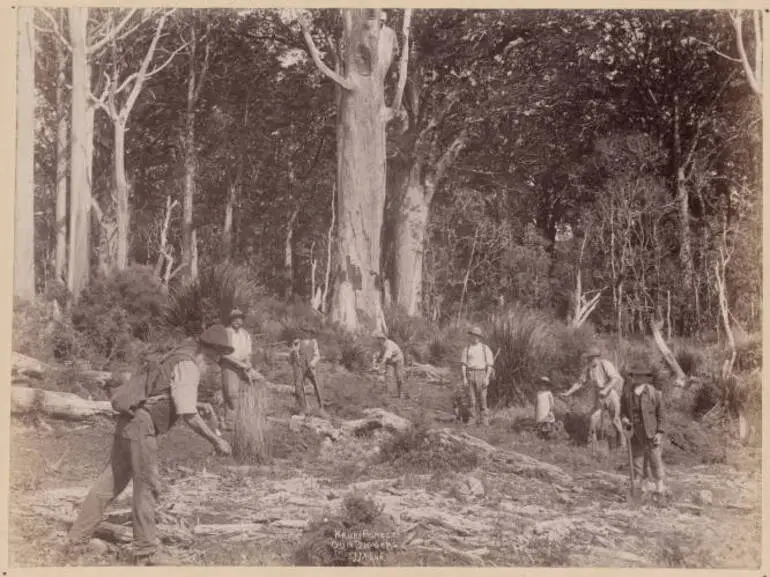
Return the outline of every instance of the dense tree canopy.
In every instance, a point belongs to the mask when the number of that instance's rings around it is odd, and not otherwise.
[[[734,322],[748,330],[759,326],[761,282],[761,124],[755,28],[735,25],[737,14],[720,11],[415,10],[405,23],[402,10],[389,10],[384,27],[397,40],[383,82],[387,114],[387,197],[383,214],[381,257],[383,299],[435,320],[452,320],[514,301],[549,310],[567,319],[573,312],[578,272],[583,294],[602,294],[590,320],[602,329],[627,333],[644,331],[653,318],[667,319],[673,333],[689,334],[720,329],[718,266],[725,261],[726,295]],[[35,273],[38,293],[69,277],[61,262],[61,193],[62,172],[88,175],[93,198],[90,277],[132,262],[151,264],[171,284],[225,259],[248,266],[271,292],[317,303],[329,261],[333,279],[324,305],[333,298],[335,275],[344,268],[333,240],[347,222],[340,222],[340,149],[341,103],[352,89],[332,79],[364,73],[368,64],[342,58],[357,22],[347,11],[233,10],[87,10],[88,108],[93,114],[91,167],[76,168],[60,138],[72,127],[73,48],[66,10],[36,10],[35,91]],[[127,230],[125,259],[106,237]],[[403,75],[403,99],[395,101]]]

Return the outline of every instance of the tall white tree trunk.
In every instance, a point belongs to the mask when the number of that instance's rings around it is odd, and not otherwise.
[[[387,46],[390,35],[380,34],[377,19],[368,19],[365,9],[345,10],[345,58],[347,75],[352,87],[342,91],[338,113],[339,146],[338,151],[338,207],[339,225],[335,248],[334,292],[330,311],[332,320],[353,331],[363,328],[382,327],[384,323],[381,299],[382,283],[380,267],[381,237],[386,187],[386,112],[384,92],[384,79],[392,61],[392,42]]]
[[[192,280],[196,280],[192,270],[193,246],[193,210],[196,176],[196,163],[194,143],[195,137],[194,112],[188,111],[185,117],[184,153],[184,182],[182,228],[182,263],[186,268],[183,274]]]
[[[20,7],[18,11],[19,17],[17,94],[17,140],[14,248],[14,295],[26,299],[33,299],[35,294],[34,253],[34,152],[35,130],[35,78],[34,74],[35,58],[34,7]]]
[[[420,315],[422,296],[423,257],[425,237],[429,211],[428,199],[422,179],[422,165],[415,162],[403,180],[399,207],[396,215],[395,236],[395,268],[394,272],[395,290],[395,302],[410,316]]]
[[[57,125],[56,158],[56,206],[55,210],[56,228],[55,277],[62,281],[66,281],[64,274],[67,256],[67,192],[68,142],[69,137],[67,108],[65,98],[66,70],[67,58],[65,49],[61,43],[57,43],[57,61],[58,65],[56,91]],[[60,25],[63,29],[63,16],[60,20]]]
[[[89,280],[89,261],[90,251],[89,240],[91,189],[90,177],[93,127],[93,109],[89,110],[88,102],[89,84],[89,70],[86,53],[86,30],[88,15],[88,8],[74,7],[69,9],[70,40],[72,45],[72,112],[70,190],[71,190],[69,259],[68,272],[68,287],[75,303]]]
[[[115,263],[116,270],[124,270],[128,264],[128,237],[130,216],[129,209],[129,187],[126,175],[125,160],[125,143],[126,125],[119,121],[114,123],[114,172],[116,203],[116,215],[117,231]]]

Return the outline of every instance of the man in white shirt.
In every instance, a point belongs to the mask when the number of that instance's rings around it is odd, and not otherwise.
[[[484,426],[488,425],[488,417],[487,394],[492,371],[494,366],[494,356],[489,346],[482,342],[483,334],[479,327],[473,327],[469,332],[473,341],[463,351],[461,359],[463,384],[464,388],[470,387],[469,395],[471,412],[477,412],[478,422]]]
[[[380,354],[375,360],[375,364],[383,364],[392,367],[395,380],[396,380],[398,399],[405,395],[403,391],[404,379],[404,369],[405,361],[403,353],[398,345],[393,341],[388,339],[383,332],[378,332],[374,335],[380,342],[382,348]]]
[[[587,364],[578,381],[567,391],[560,394],[561,398],[566,398],[587,384],[592,385],[594,392],[594,407],[590,418],[589,439],[593,451],[595,448],[597,431],[600,427],[603,411],[607,412],[620,438],[621,445],[625,447],[625,438],[623,431],[620,414],[620,401],[624,381],[615,367],[609,360],[601,358],[601,353],[597,347],[591,347],[585,354]]]
[[[242,384],[246,385],[250,383],[252,347],[251,337],[243,327],[244,313],[236,308],[231,311],[228,318],[229,324],[226,330],[233,350],[231,354],[222,357],[222,382],[225,413],[225,427],[231,429],[233,426],[232,417],[237,406],[238,398]]]

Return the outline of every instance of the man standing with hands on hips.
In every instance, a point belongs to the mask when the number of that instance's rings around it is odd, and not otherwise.
[[[477,412],[478,423],[484,426],[488,426],[488,417],[487,394],[492,372],[494,365],[494,356],[489,346],[482,342],[483,334],[479,327],[473,327],[469,332],[473,342],[464,349],[461,358],[463,385],[467,390],[470,386],[469,394],[471,413]]]

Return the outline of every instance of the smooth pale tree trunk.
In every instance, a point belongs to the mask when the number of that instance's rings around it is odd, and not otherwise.
[[[238,194],[239,183],[234,182],[229,185],[227,199],[225,207],[225,213],[222,237],[224,259],[227,260],[231,259],[233,255],[233,228],[234,208],[237,200]]]
[[[239,158],[235,177],[229,186],[225,210],[225,216],[222,238],[224,257],[226,261],[234,257],[234,232],[235,208],[240,197],[244,171],[246,154],[245,134],[242,134],[239,154]],[[244,104],[244,110],[242,124],[243,129],[248,125],[248,99]]]
[[[429,199],[422,180],[422,166],[418,163],[414,163],[405,177],[401,181],[400,203],[396,214],[395,235],[394,300],[410,316],[419,315],[421,310],[424,244],[429,212]]]
[[[676,163],[676,197],[677,209],[679,217],[680,233],[679,259],[682,270],[682,280],[686,291],[691,290],[694,285],[694,269],[690,233],[689,191],[687,187],[681,139],[681,128],[680,109],[678,97],[675,96],[674,104],[673,147],[674,159]]]
[[[117,231],[115,265],[118,271],[126,268],[128,264],[128,237],[130,216],[129,207],[129,187],[126,175],[125,160],[125,143],[126,125],[119,121],[114,123],[114,171],[116,202],[116,215]]]
[[[14,248],[14,295],[26,299],[34,299],[35,291],[34,258],[34,150],[35,116],[35,50],[34,7],[19,7],[19,14],[17,100],[17,140]]]
[[[68,128],[68,118],[65,97],[66,72],[67,58],[65,49],[61,43],[57,43],[57,73],[56,96],[57,118],[56,165],[56,204],[55,209],[56,229],[55,274],[57,279],[65,281],[64,272],[66,267],[67,251],[67,184],[68,142],[69,135]],[[60,25],[63,29],[63,16],[60,20]]]
[[[86,52],[86,27],[88,15],[88,8],[69,8],[70,39],[72,46],[72,114],[70,188],[71,192],[69,260],[68,271],[68,285],[72,298],[76,302],[89,280],[89,226],[91,193],[90,192],[90,174],[92,145],[93,110],[89,111],[87,99],[89,90],[88,66]]]
[[[395,225],[394,294],[396,304],[412,316],[420,315],[422,306],[423,282],[423,262],[430,207],[439,183],[465,146],[466,142],[466,135],[463,131],[442,153],[433,145],[428,157],[431,165],[428,172],[425,157],[417,156],[413,159],[406,173],[397,181],[399,189],[399,201],[395,216]]]
[[[300,207],[296,207],[292,212],[287,225],[287,229],[284,244],[284,297],[287,301],[293,295],[294,270],[293,247],[293,240],[296,220],[299,214]]]
[[[183,206],[182,239],[182,263],[185,267],[184,275],[195,281],[192,270],[193,246],[193,207],[195,190],[196,170],[195,147],[195,121],[194,112],[190,111],[188,105],[188,111],[185,118],[184,155],[184,183]]]
[[[339,225],[334,252],[336,267],[334,275],[334,292],[330,309],[331,319],[351,331],[365,328],[366,324],[382,327],[385,323],[382,308],[382,281],[380,268],[381,236],[386,187],[386,113],[384,91],[384,79],[392,60],[394,35],[378,34],[376,19],[369,20],[364,9],[344,10],[345,23],[344,40],[347,78],[352,88],[341,91],[338,114],[338,209]]]

